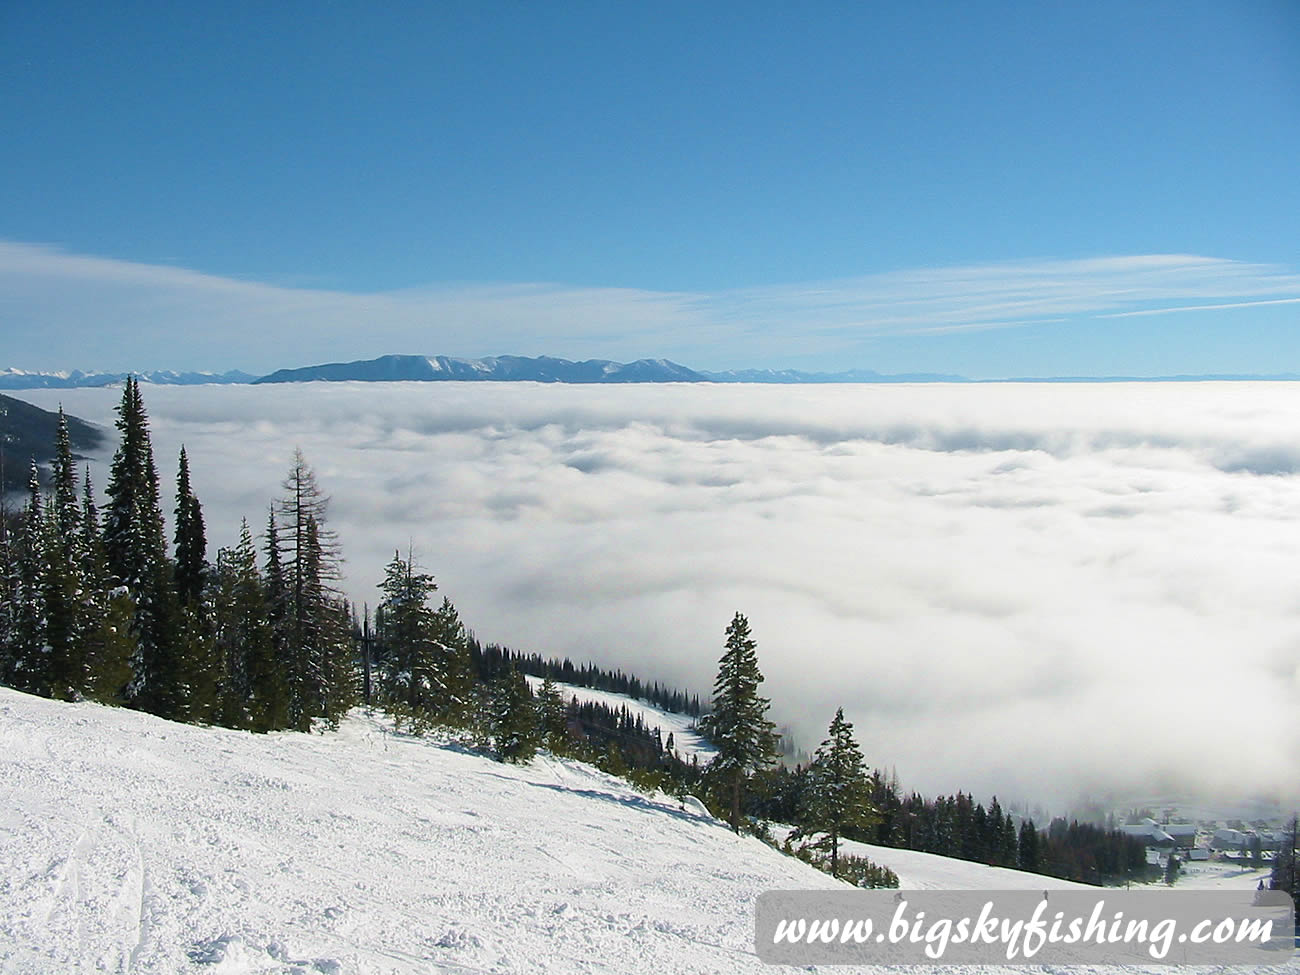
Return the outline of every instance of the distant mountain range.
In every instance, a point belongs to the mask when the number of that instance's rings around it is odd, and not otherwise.
[[[570,361],[562,358],[505,356],[465,359],[442,356],[433,357],[390,355],[376,359],[280,370],[255,381],[259,383],[326,381],[525,381],[561,383],[661,383],[665,382],[772,383],[852,383],[966,381],[962,377],[932,374],[883,375],[866,369],[829,374],[782,370],[745,370],[721,372],[698,371],[666,359],[642,359],[629,363],[600,360]]]
[[[129,373],[125,372],[105,372],[89,373],[79,370],[52,372],[35,372],[9,368],[0,371],[0,389],[75,388],[107,386],[122,382]],[[142,381],[159,385],[235,384],[250,383],[257,378],[253,375],[236,370],[223,373],[161,371],[130,373]]]
[[[974,380],[955,374],[927,373],[886,374],[858,369],[825,374],[795,370],[750,369],[715,372],[695,370],[666,359],[641,359],[629,364],[603,360],[570,361],[562,358],[505,356],[470,359],[435,356],[388,355],[375,359],[280,370],[253,381],[260,383],[327,381],[523,381],[573,383],[659,383],[663,382],[793,384],[975,383],[980,382],[1059,383],[1076,382],[1300,380],[1300,374],[1248,375],[1237,374],[1183,375],[1156,377],[1063,377]]]
[[[254,381],[260,383],[327,381],[527,381],[557,383],[606,383],[699,382],[708,379],[705,375],[664,359],[644,359],[625,364],[604,360],[572,361],[558,358],[506,356],[464,359],[441,356],[387,355],[376,359],[279,370]]]
[[[260,378],[238,370],[223,373],[156,371],[135,374],[144,382],[165,385],[272,383],[324,381],[488,381],[501,382],[522,381],[583,384],[604,383],[706,383],[810,384],[967,383],[985,382],[1058,383],[1233,381],[1299,381],[1300,373],[1285,373],[1266,375],[1232,374],[1181,375],[1150,377],[1018,377],[999,380],[974,380],[955,374],[925,373],[882,374],[871,370],[847,370],[830,374],[793,370],[750,369],[715,372],[695,370],[666,359],[640,359],[628,364],[599,359],[576,361],[551,357],[500,356],[468,359],[443,356],[387,355],[374,359],[282,369]],[[8,369],[0,371],[0,389],[69,388],[110,385],[121,382],[128,373],[36,372]]]

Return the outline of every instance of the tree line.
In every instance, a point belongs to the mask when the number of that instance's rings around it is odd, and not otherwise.
[[[132,707],[172,719],[263,731],[311,728],[314,721],[336,722],[357,701],[350,608],[332,583],[338,578],[339,548],[326,520],[327,501],[299,451],[283,483],[284,495],[270,506],[259,550],[246,520],[241,524],[238,543],[208,559],[203,509],[191,485],[188,456],[182,447],[177,466],[173,537],[169,546],[163,515],[160,483],[139,383],[129,379],[117,410],[118,445],[111,463],[102,514],[88,468],[80,476],[71,450],[68,419],[60,408],[49,493],[43,492],[34,460],[31,465],[26,503],[14,519],[6,519],[0,546],[0,681],[21,690],[61,699],[85,698]]]
[[[647,683],[636,675],[625,673],[621,670],[606,670],[590,662],[577,666],[568,658],[545,657],[538,653],[526,653],[492,645],[484,652],[497,655],[504,666],[511,666],[525,674],[567,684],[610,692],[645,701],[663,710],[698,718],[704,713],[698,694],[691,694],[655,681]]]

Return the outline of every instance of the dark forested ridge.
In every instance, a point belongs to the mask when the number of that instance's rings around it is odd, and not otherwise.
[[[58,415],[9,396],[0,394],[0,492],[20,491],[28,484],[30,462],[34,459],[42,467],[41,478],[42,484],[49,483],[45,468],[54,457]],[[75,417],[68,417],[68,431],[74,458],[99,449],[105,444],[105,432],[97,426]]]

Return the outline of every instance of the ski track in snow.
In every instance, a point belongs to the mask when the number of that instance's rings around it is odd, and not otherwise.
[[[754,898],[767,889],[843,889],[837,882],[661,795],[648,797],[584,764],[545,755],[524,768],[499,764],[461,748],[393,734],[382,720],[355,711],[337,733],[257,735],[172,724],[134,711],[47,701],[0,688],[0,974],[173,973],[180,975],[316,975],[536,973],[726,973],[781,971],[759,964],[752,947]],[[872,858],[895,868],[908,886],[998,889],[1051,885],[1045,878],[902,851],[868,848]],[[1277,971],[1300,975],[1295,962]]]

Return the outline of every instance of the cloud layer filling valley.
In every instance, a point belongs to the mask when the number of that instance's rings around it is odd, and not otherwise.
[[[776,717],[811,750],[838,705],[855,723],[869,763],[897,767],[906,787],[1049,798],[1081,788],[1287,790],[1300,741],[1294,698],[1300,687],[1300,420],[1292,384],[1179,384],[799,387],[690,385],[605,388],[524,384],[313,384],[245,387],[145,388],[168,510],[178,448],[186,444],[212,547],[232,543],[244,515],[258,532],[298,445],[333,498],[331,522],[343,543],[347,593],[373,606],[384,563],[409,543],[482,640],[597,663],[708,692],[732,612],[750,616]],[[19,397],[111,426],[117,390],[25,391]],[[107,456],[96,459],[96,484],[105,485]]]

